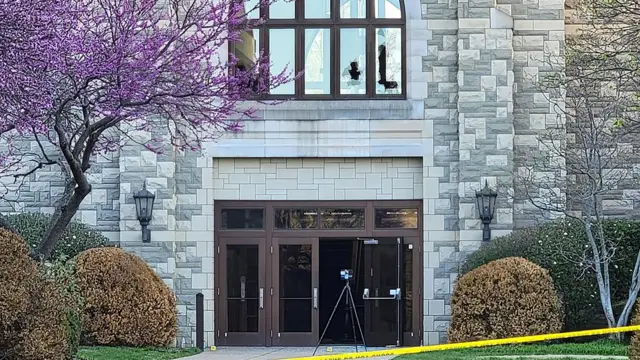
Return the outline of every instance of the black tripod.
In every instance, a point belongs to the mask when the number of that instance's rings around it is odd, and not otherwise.
[[[349,282],[350,276],[350,272],[346,274],[348,275],[342,274],[345,281],[345,285],[336,303],[325,327],[314,351],[313,355],[314,357],[330,325],[336,311],[344,295],[345,297],[346,303],[349,308],[351,319],[351,323],[354,339],[356,350],[358,353],[358,347],[357,336],[355,328],[356,322],[362,339],[365,350],[366,352],[367,350],[366,344],[362,328],[360,323],[355,304],[352,294]]]

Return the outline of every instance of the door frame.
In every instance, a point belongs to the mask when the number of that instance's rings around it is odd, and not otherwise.
[[[319,335],[319,308],[318,304],[319,288],[319,238],[310,238],[306,237],[294,238],[282,238],[272,237],[273,252],[271,255],[271,264],[272,270],[270,275],[273,292],[271,296],[271,328],[273,330],[272,346],[304,346],[317,342]],[[285,333],[280,331],[280,326],[279,322],[280,316],[280,296],[279,289],[281,280],[279,274],[280,267],[279,258],[279,245],[311,245],[312,249],[312,253],[311,274],[312,278],[311,295],[312,304],[311,309],[311,332],[305,333]]]
[[[423,200],[417,200],[307,201],[254,201],[216,200],[214,207],[214,288],[215,294],[214,311],[215,340],[216,345],[234,345],[226,342],[222,324],[226,325],[226,299],[221,289],[225,279],[226,269],[222,268],[223,263],[220,258],[220,248],[230,241],[238,243],[244,239],[253,239],[261,242],[266,253],[262,267],[267,275],[264,281],[265,294],[263,316],[265,321],[264,340],[257,343],[245,343],[237,345],[271,346],[278,343],[275,322],[280,320],[272,314],[273,305],[269,290],[275,287],[274,283],[280,279],[274,279],[275,265],[271,258],[270,253],[274,245],[274,238],[280,239],[383,238],[403,237],[406,245],[408,240],[413,244],[413,294],[412,298],[413,312],[413,331],[404,333],[402,345],[419,345],[423,343],[423,306],[422,293],[424,284],[423,273]],[[275,208],[365,208],[365,229],[275,229],[274,224]],[[375,208],[402,208],[418,210],[418,224],[416,228],[381,229],[375,228]],[[263,209],[264,217],[262,229],[222,229],[222,209]],[[317,342],[320,332],[319,325],[315,328]],[[314,346],[316,342],[305,345]],[[354,294],[355,297],[363,294]]]
[[[403,323],[402,346],[421,346],[423,321],[422,314],[423,299],[422,299],[423,257],[421,249],[422,247],[422,241],[421,237],[413,237],[409,236],[403,238],[403,249],[411,244],[412,264],[412,292],[411,296],[412,308],[412,322],[411,331],[404,331],[404,325],[407,320],[403,313]],[[406,288],[402,286],[403,291],[402,298],[402,309],[406,308],[407,293]],[[408,264],[404,252],[402,255],[404,265]]]

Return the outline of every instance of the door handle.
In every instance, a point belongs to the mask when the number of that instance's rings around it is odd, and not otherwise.
[[[318,288],[314,288],[313,291],[313,305],[314,309],[318,309]]]
[[[261,288],[259,290],[259,305],[260,309],[264,309],[264,290],[265,289]]]

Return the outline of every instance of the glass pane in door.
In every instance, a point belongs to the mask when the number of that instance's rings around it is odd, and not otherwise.
[[[227,306],[228,332],[259,332],[259,249],[258,245],[227,245]]]
[[[312,245],[279,245],[279,277],[280,281],[279,294],[279,325],[281,333],[290,332],[312,332]]]
[[[397,290],[397,273],[395,270],[397,267],[397,255],[396,244],[378,244],[372,254],[374,270],[372,280],[372,285],[375,297],[391,297],[390,290]],[[369,324],[371,331],[378,332],[390,332],[395,334],[397,327],[397,302],[390,300],[379,300],[374,302],[375,310]]]

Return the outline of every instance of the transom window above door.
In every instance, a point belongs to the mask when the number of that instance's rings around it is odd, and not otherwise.
[[[251,22],[263,18],[264,22],[256,23],[254,27],[240,36],[240,41],[230,44],[230,52],[236,60],[235,69],[245,71],[253,69],[262,49],[270,58],[272,74],[278,75],[286,68],[290,75],[301,74],[297,79],[270,90],[268,98],[327,99],[403,99],[406,95],[406,71],[405,20],[403,0],[278,0],[267,7],[258,7],[259,0],[237,0],[243,2],[247,21]]]

